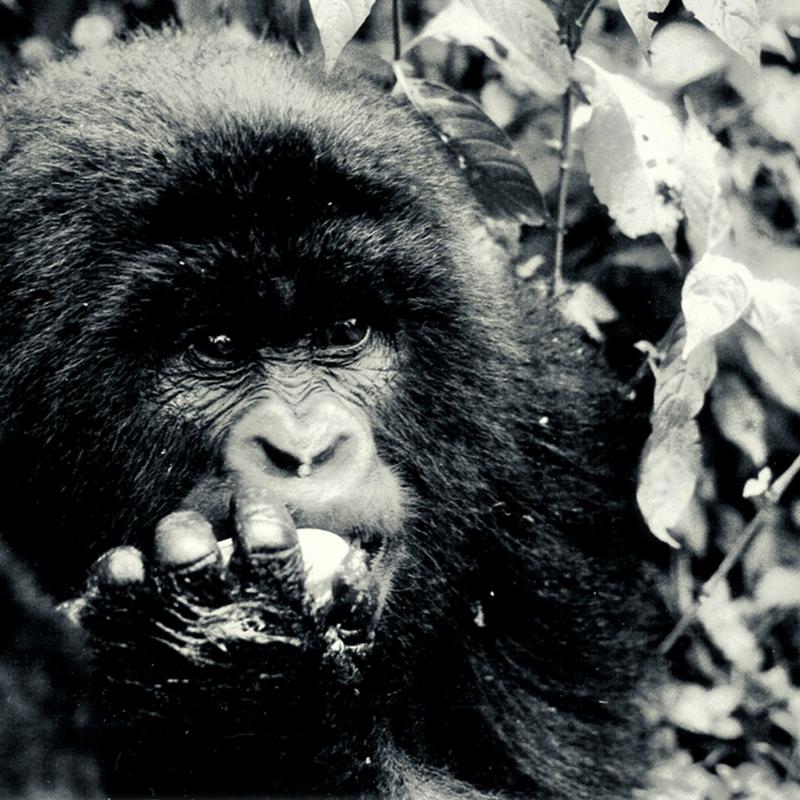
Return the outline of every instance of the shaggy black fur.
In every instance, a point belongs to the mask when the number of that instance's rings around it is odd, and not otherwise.
[[[409,488],[411,511],[403,536],[404,562],[394,579],[372,651],[354,678],[304,657],[276,700],[262,684],[266,654],[250,647],[221,667],[163,661],[126,629],[132,645],[110,662],[131,684],[114,680],[99,691],[100,752],[107,785],[120,794],[294,793],[405,798],[504,797],[617,800],[638,780],[643,750],[633,699],[643,660],[649,606],[638,581],[630,444],[620,432],[624,414],[594,354],[545,307],[522,319],[504,277],[475,250],[473,209],[445,154],[410,113],[359,87],[321,77],[312,68],[273,50],[184,35],[165,34],[52,66],[6,98],[2,118],[8,145],[0,171],[0,452],[6,465],[3,537],[48,591],[61,600],[78,593],[92,559],[122,540],[147,548],[151,531],[218,458],[208,432],[161,410],[158,391],[162,368],[197,321],[217,315],[288,341],[322,310],[358,306],[394,343],[401,366],[389,400],[380,399],[373,416],[379,453]],[[70,742],[73,684],[58,666],[38,722],[16,713],[31,692],[18,688],[20,670],[60,659],[62,636],[36,606],[24,612],[14,594],[1,611],[17,632],[4,634],[2,735],[36,737],[56,754]],[[18,797],[20,784],[47,783],[38,749],[17,748],[0,762],[0,795]],[[126,610],[144,620],[152,609],[135,606]]]

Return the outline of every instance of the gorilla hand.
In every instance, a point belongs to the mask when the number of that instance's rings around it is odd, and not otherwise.
[[[297,530],[287,512],[260,489],[244,488],[234,493],[231,517],[234,539],[218,543],[209,522],[196,511],[179,511],[165,517],[157,527],[150,560],[132,546],[112,548],[94,564],[84,597],[66,603],[64,610],[88,632],[104,684],[101,691],[104,721],[124,740],[113,747],[116,753],[141,750],[148,728],[180,736],[188,759],[204,758],[196,743],[231,762],[228,735],[234,735],[237,757],[257,741],[263,753],[265,740],[275,755],[301,741],[310,751],[329,749],[337,714],[331,709],[356,702],[363,663],[371,647],[378,595],[361,550],[327,531]],[[169,762],[176,775],[187,776],[178,751]],[[119,782],[128,786],[136,765],[114,765],[127,773]],[[162,791],[174,788],[167,776],[158,786]],[[135,735],[136,747],[125,748],[124,739]],[[195,766],[188,774],[205,772]]]

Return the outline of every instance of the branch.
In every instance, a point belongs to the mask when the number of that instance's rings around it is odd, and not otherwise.
[[[564,291],[563,269],[564,239],[566,232],[566,210],[571,164],[571,136],[573,97],[570,85],[562,96],[562,122],[559,169],[557,186],[558,190],[555,236],[554,268],[553,277],[553,295],[558,298]]]
[[[402,52],[401,32],[402,16],[402,0],[392,0],[392,23],[394,60],[396,61],[400,59]]]
[[[768,516],[771,508],[777,504],[792,481],[800,471],[800,456],[798,456],[786,471],[773,482],[765,493],[762,504],[758,512],[744,529],[713,575],[703,584],[697,601],[684,614],[661,645],[658,651],[663,655],[667,654],[693,621],[702,602],[712,594],[721,581],[725,579],[733,567],[739,560],[762,527]]]
[[[575,22],[575,27],[582,31],[591,15],[599,3],[599,0],[590,0],[585,7]]]

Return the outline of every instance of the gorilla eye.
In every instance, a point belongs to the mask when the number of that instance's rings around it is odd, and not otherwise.
[[[351,318],[334,322],[318,332],[318,343],[320,347],[339,348],[349,348],[364,344],[370,335],[371,329],[369,325],[357,318]]]
[[[226,334],[200,334],[193,343],[193,350],[201,356],[216,361],[232,361],[240,359],[242,354],[241,349],[233,338]]]

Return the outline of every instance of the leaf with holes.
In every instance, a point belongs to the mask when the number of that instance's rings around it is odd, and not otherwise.
[[[687,335],[682,357],[687,358],[693,349],[727,329],[742,317],[752,301],[753,277],[745,266],[726,257],[707,253],[690,272],[683,286],[681,304],[686,323]]]
[[[483,112],[475,103],[446,86],[406,76],[398,64],[395,69],[398,80],[410,101],[456,157],[479,200],[490,215],[514,220],[534,226],[543,224],[547,218],[542,198],[525,166],[515,154],[507,137]]]
[[[683,133],[677,119],[667,104],[656,98],[645,89],[627,77],[606,71],[586,57],[577,60],[579,81],[592,106],[592,116],[587,126],[584,149],[585,162],[592,185],[599,200],[605,204],[622,232],[633,238],[653,232],[658,234],[670,250],[674,249],[677,227],[683,215],[680,199],[683,190],[684,178],[681,162],[683,154]]]
[[[754,69],[759,69],[760,47],[760,21],[757,0],[683,0],[684,7],[695,15],[698,20],[744,59]]]
[[[375,0],[310,0],[310,5],[314,21],[318,29],[325,54],[326,69],[330,72],[344,47],[353,37],[369,15]]]
[[[645,56],[649,60],[652,35],[657,23],[657,15],[661,14],[668,5],[669,0],[619,0],[619,7],[622,13],[635,36]]]
[[[543,97],[554,98],[562,94],[568,86],[571,72],[571,58],[567,49],[559,40],[558,25],[552,13],[541,0],[453,0],[429,21],[418,35],[407,45],[408,50],[422,40],[428,38],[475,47],[496,63],[501,70]]]

